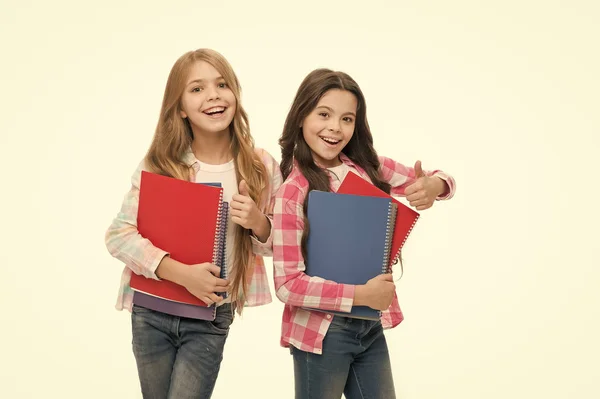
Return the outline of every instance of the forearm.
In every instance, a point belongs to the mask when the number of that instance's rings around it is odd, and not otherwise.
[[[316,277],[311,277],[298,270],[294,273],[291,273],[291,267],[286,270],[281,269],[278,262],[274,259],[275,271],[275,285],[276,295],[280,301],[292,306],[314,308],[335,311],[350,312],[355,296],[355,285],[342,284]]]
[[[155,272],[158,264],[167,254],[167,252],[155,247],[151,242],[140,235],[135,225],[117,218],[105,234],[105,244],[110,254],[124,263],[135,273],[150,278],[157,279]]]
[[[188,266],[182,263],[175,260],[168,256],[164,256],[158,266],[155,273],[159,278],[171,281],[175,283],[183,286],[186,279],[187,274],[188,270]]]

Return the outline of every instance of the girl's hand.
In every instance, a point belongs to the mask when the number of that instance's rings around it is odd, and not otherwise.
[[[269,219],[260,211],[255,203],[249,195],[247,184],[243,179],[239,186],[239,194],[233,195],[230,207],[230,212],[232,216],[232,221],[237,224],[251,231],[260,242],[266,242],[270,234],[271,225]]]
[[[263,213],[260,211],[255,203],[249,195],[248,188],[246,183],[243,179],[239,185],[239,194],[233,195],[230,205],[230,210],[233,222],[247,229],[254,230],[258,229],[264,221],[265,217]]]
[[[188,291],[208,305],[219,302],[223,299],[221,296],[215,294],[215,292],[226,292],[229,286],[229,281],[218,277],[220,274],[220,268],[214,264],[208,263],[198,264],[190,265],[187,269],[185,277],[181,280],[182,284]]]
[[[393,282],[393,277],[391,273],[385,273],[377,276],[371,279],[364,285],[356,286],[355,290],[354,305],[357,306],[361,305],[368,306],[374,309],[382,311],[388,309],[392,302],[395,292],[395,285]]]
[[[406,198],[412,206],[419,210],[424,210],[430,208],[436,199],[446,191],[447,187],[446,183],[441,179],[435,176],[426,176],[422,169],[420,160],[415,163],[416,181],[405,189]]]

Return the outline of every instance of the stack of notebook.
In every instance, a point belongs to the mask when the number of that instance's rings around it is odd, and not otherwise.
[[[223,190],[219,183],[193,183],[148,172],[142,171],[137,221],[139,234],[147,239],[155,246],[169,253],[171,258],[188,265],[198,264],[206,262],[213,263],[221,268],[221,278],[227,278],[225,238],[227,227],[228,203],[223,200]],[[207,320],[215,320],[216,308],[214,304],[210,306],[194,296],[184,287],[167,280],[156,280],[132,273],[130,286],[134,291],[133,303],[139,306],[178,316]]]
[[[418,213],[352,172],[348,172],[337,193],[314,191],[309,192],[307,215],[309,226],[307,245],[306,274],[345,284],[361,285],[380,274],[391,272],[392,266],[400,256],[400,251],[419,217]],[[366,306],[354,306],[350,313],[326,311],[348,317],[375,320],[381,318],[381,312]]]

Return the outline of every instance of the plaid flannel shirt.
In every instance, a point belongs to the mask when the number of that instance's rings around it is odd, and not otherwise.
[[[277,297],[285,304],[282,319],[282,326],[280,344],[284,347],[294,346],[300,350],[322,354],[322,343],[333,317],[327,310],[346,312],[350,312],[353,304],[355,285],[341,284],[318,277],[310,277],[304,273],[305,265],[301,250],[301,239],[304,227],[303,203],[308,193],[308,183],[295,164],[293,170],[276,194],[273,218],[274,227],[273,238],[274,283]],[[391,194],[395,196],[404,196],[405,189],[415,181],[415,172],[413,168],[405,166],[391,159],[380,156],[380,177],[392,185]],[[382,312],[381,323],[387,329],[397,326],[404,319],[396,294],[389,308]],[[438,170],[424,172],[429,176],[437,176],[447,183],[449,190],[436,200],[446,200],[451,198],[455,191],[455,182],[452,177]],[[354,172],[371,183],[367,173],[342,153],[340,157],[343,163],[347,165],[350,173]],[[332,192],[336,192],[342,182],[337,179],[332,179],[330,174],[330,187]],[[307,310],[302,307],[322,309],[324,312]]]

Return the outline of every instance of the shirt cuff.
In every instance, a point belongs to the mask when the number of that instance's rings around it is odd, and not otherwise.
[[[437,177],[444,181],[446,184],[447,190],[441,195],[436,198],[436,200],[445,200],[449,199],[452,195],[452,189],[449,176],[442,172],[437,172],[432,175],[432,177]]]
[[[269,235],[267,239],[264,243],[259,240],[254,233],[250,233],[253,248],[253,252],[258,255],[263,255],[272,254],[273,238],[273,221],[271,217],[265,215],[269,222],[270,226]]]
[[[150,263],[146,269],[144,269],[144,276],[156,280],[161,280],[156,274],[156,270],[164,257],[169,255],[169,253],[160,249],[156,248],[155,252],[151,255],[151,259]]]
[[[339,284],[338,293],[339,302],[338,303],[338,310],[342,312],[350,313],[352,310],[354,298],[355,289],[355,285],[347,284]]]

